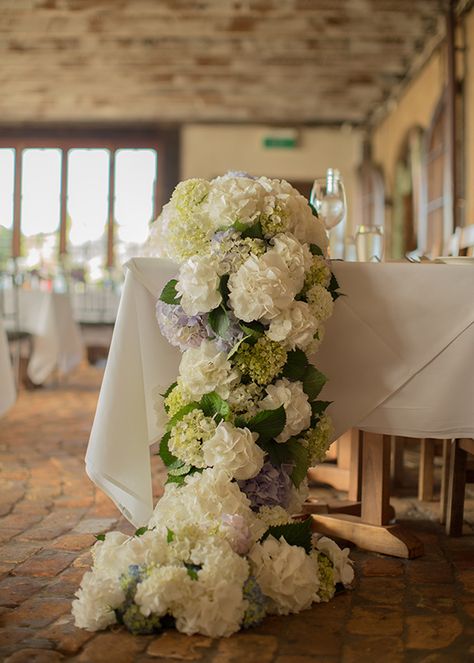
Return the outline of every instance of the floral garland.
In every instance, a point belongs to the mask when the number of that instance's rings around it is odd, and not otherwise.
[[[180,183],[152,229],[151,245],[154,252],[180,263],[178,277],[165,285],[155,310],[162,334],[183,352],[177,380],[157,399],[156,408],[166,431],[160,443],[160,455],[168,474],[165,490],[148,525],[131,537],[115,532],[103,535],[93,548],[94,566],[84,577],[73,608],[76,625],[93,631],[120,622],[133,633],[154,633],[171,624],[186,634],[200,633],[214,637],[227,636],[241,628],[258,624],[266,614],[292,614],[333,597],[337,583],[349,584],[354,576],[348,554],[327,538],[314,539],[311,534],[311,519],[296,518],[307,495],[306,469],[325,457],[333,428],[325,411],[329,403],[317,399],[326,378],[312,365],[339,287],[326,261],[327,235],[305,199],[285,181],[231,174],[210,181],[194,179]]]

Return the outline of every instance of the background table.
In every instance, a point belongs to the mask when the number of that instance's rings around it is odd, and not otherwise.
[[[1,317],[0,320],[0,417],[4,415],[12,406],[16,399],[16,392],[13,369],[12,367],[8,343],[6,334]]]
[[[368,431],[366,467],[373,467],[372,495],[366,494],[366,515],[383,538],[389,514],[384,479],[387,440],[376,434],[405,434],[436,437],[474,436],[474,370],[474,268],[452,265],[378,264],[345,263],[335,261],[332,266],[345,296],[338,299],[316,362],[329,379],[321,398],[335,401],[329,408],[335,424],[334,439],[353,426]],[[86,458],[88,475],[112,498],[127,518],[137,526],[147,523],[153,509],[150,471],[149,446],[160,438],[164,430],[156,415],[154,397],[176,379],[181,354],[163,339],[155,319],[155,304],[164,284],[176,274],[176,266],[168,261],[142,258],[130,261],[108,361]]]
[[[82,359],[84,349],[79,327],[74,320],[69,295],[65,293],[58,293],[35,290],[25,290],[21,289],[18,293],[19,319],[19,330],[33,334],[33,350],[28,364],[27,373],[33,383],[42,384],[56,368],[62,374],[66,374],[75,368]],[[13,309],[13,291],[6,290],[4,294],[5,313]],[[5,325],[8,330],[15,330],[15,320],[6,318]]]

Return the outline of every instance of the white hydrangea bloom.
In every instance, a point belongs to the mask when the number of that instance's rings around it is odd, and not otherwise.
[[[275,409],[283,405],[285,410],[286,418],[286,424],[282,432],[274,439],[280,443],[284,443],[291,437],[299,433],[310,426],[311,418],[311,407],[309,403],[307,394],[304,391],[301,381],[291,381],[286,378],[282,378],[273,384],[266,387],[267,396],[260,403],[260,409],[265,410]]]
[[[289,218],[289,230],[301,243],[314,244],[319,247],[324,254],[326,254],[329,243],[327,232],[321,220],[314,216],[309,206],[308,201],[296,191],[296,195],[289,195],[286,202]]]
[[[345,586],[350,585],[354,577],[354,571],[352,566],[353,562],[349,559],[350,550],[347,548],[341,550],[337,544],[327,537],[321,537],[316,542],[316,548],[327,556],[333,564],[334,570],[334,577],[335,583],[342,582]]]
[[[156,506],[148,527],[168,527],[173,531],[187,524],[191,524],[210,529],[214,527],[218,531],[223,514],[234,514],[241,515],[245,520],[255,542],[265,531],[266,527],[257,517],[250,508],[250,503],[246,496],[239,488],[238,483],[232,482],[228,473],[220,468],[209,468],[200,473],[188,476],[184,486],[179,487],[172,483],[166,485],[164,493]]]
[[[318,566],[317,561],[307,554],[302,547],[289,545],[282,536],[279,541],[270,535],[261,543],[255,544],[249,554],[252,572],[265,595],[271,599],[269,612],[284,615],[297,612],[309,608],[312,602],[317,600],[317,592],[319,587]]]
[[[233,551],[241,555],[246,554],[249,550],[253,542],[250,530],[243,516],[239,515],[223,514],[222,516],[221,531],[231,546]]]
[[[234,478],[240,480],[250,479],[256,475],[263,466],[264,452],[256,443],[258,435],[245,428],[238,428],[228,422],[220,422],[213,436],[209,439],[204,441],[202,446],[204,459],[206,465],[224,469]]]
[[[237,221],[250,226],[259,216],[261,206],[260,202],[264,192],[259,181],[249,177],[241,176],[226,176],[212,179],[208,202],[209,206],[209,215],[215,229],[228,227]]]
[[[301,288],[292,276],[284,259],[274,250],[270,250],[260,257],[251,255],[237,271],[230,275],[228,285],[230,294],[229,300],[236,317],[246,322],[257,320],[269,321],[291,305],[295,296]]]
[[[245,559],[233,552],[227,542],[216,539],[204,542],[193,551],[192,563],[203,566],[198,573],[198,579],[194,581],[193,591],[186,603],[174,611],[177,629],[189,635],[199,633],[212,637],[227,637],[239,629],[247,604],[243,597],[242,587],[249,574],[249,564]]]
[[[321,344],[324,339],[325,332],[325,328],[320,324],[317,331],[317,338],[313,339],[313,340],[310,344],[306,350],[306,354],[309,362],[313,364],[317,363],[317,353]]]
[[[324,322],[330,318],[333,312],[334,304],[331,294],[327,289],[320,285],[313,285],[307,293],[307,300],[313,314],[319,322]]]
[[[294,301],[291,306],[283,311],[271,320],[269,328],[266,332],[267,336],[272,340],[281,342],[287,350],[293,350],[297,347],[303,350],[313,345],[314,337],[319,328],[319,322],[313,314],[311,308],[306,302],[300,301]]]
[[[307,244],[301,244],[291,233],[281,234],[275,236],[271,241],[277,254],[283,258],[290,272],[290,276],[294,281],[298,292],[303,288],[305,276],[305,272],[309,269],[312,263],[312,255]]]
[[[105,576],[96,571],[91,571],[84,574],[80,588],[76,593],[77,599],[72,602],[72,613],[77,627],[92,631],[102,630],[115,623],[116,619],[114,609],[118,608],[125,601],[125,595],[118,582],[116,577],[112,578],[107,575]]]
[[[215,341],[204,340],[198,348],[191,348],[183,353],[179,369],[179,383],[192,399],[199,400],[203,394],[215,391],[223,398],[227,399],[232,388],[239,381],[239,372],[233,368],[225,353],[219,351]]]
[[[193,581],[189,575],[185,566],[168,566],[158,566],[152,569],[150,573],[143,581],[138,584],[135,598],[135,602],[140,606],[140,610],[146,617],[152,613],[161,616],[165,614],[169,611],[172,612],[178,609],[184,604],[188,602],[193,591]]]
[[[181,305],[186,314],[191,316],[211,311],[221,303],[222,297],[219,288],[220,278],[218,272],[218,261],[209,257],[193,256],[183,263],[180,268],[176,290],[181,297]]]

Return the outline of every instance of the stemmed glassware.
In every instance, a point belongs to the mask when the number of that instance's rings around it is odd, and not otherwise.
[[[315,209],[319,217],[323,222],[328,232],[345,218],[347,208],[345,190],[339,171],[336,169],[329,168],[325,177],[317,177],[314,181],[310,196],[310,203]]]

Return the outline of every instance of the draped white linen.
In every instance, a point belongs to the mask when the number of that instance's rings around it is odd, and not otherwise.
[[[4,415],[12,406],[16,399],[16,391],[14,377],[9,350],[7,338],[2,319],[0,317],[0,417]]]
[[[333,401],[329,409],[335,425],[335,438],[351,427],[391,434],[438,437],[474,436],[474,269],[468,266],[428,264],[364,264],[333,261],[332,266],[345,296],[337,300],[334,314],[327,324],[325,339],[318,354],[316,364],[329,378],[320,398]],[[163,286],[178,271],[174,264],[164,260],[141,258],[127,262],[128,271],[86,458],[87,471],[91,479],[111,497],[125,516],[136,526],[146,523],[153,509],[150,470],[149,445],[158,440],[163,432],[154,409],[155,396],[176,379],[181,354],[163,339],[155,319],[155,304]]]
[[[33,351],[26,372],[33,383],[40,384],[46,380],[53,370],[57,368],[61,374],[66,374],[75,368],[82,360],[84,348],[79,327],[74,320],[69,294],[63,293],[58,293],[35,290],[19,290],[18,295],[19,317],[19,329],[33,335]],[[9,302],[9,298],[13,298],[13,291],[5,291],[6,311],[13,310],[13,301]],[[11,319],[9,328],[14,328],[15,324]]]

